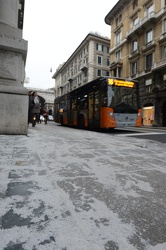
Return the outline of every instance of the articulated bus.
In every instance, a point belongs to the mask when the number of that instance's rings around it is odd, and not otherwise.
[[[80,128],[98,129],[111,129],[120,127],[133,126],[142,126],[142,111],[139,104],[139,99],[138,82],[130,79],[126,79],[113,77],[100,77],[62,96],[56,98],[54,102],[54,121],[63,125],[76,126]]]

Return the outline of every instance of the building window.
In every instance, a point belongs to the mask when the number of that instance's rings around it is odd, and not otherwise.
[[[122,15],[119,15],[119,23],[121,23],[122,19]]]
[[[120,22],[121,24],[122,19],[122,15],[119,15],[119,17],[117,17],[115,21],[116,25],[116,28]]]
[[[166,46],[164,46],[164,58],[166,58]]]
[[[131,75],[135,75],[137,72],[137,62],[135,61],[136,62],[132,62],[131,65]]]
[[[104,46],[100,44],[96,44],[96,50],[98,51],[102,51],[103,53],[104,47]]]
[[[113,76],[116,77],[121,77],[121,73],[122,71],[121,67],[118,67],[114,69],[113,72]]]
[[[146,12],[148,16],[153,12],[154,12],[154,4],[149,5],[146,9]]]
[[[110,58],[107,58],[107,66],[110,66]]]
[[[101,70],[98,69],[97,72],[97,76],[101,76]]]
[[[151,29],[147,32],[146,33],[146,44],[148,44],[152,42],[153,38],[153,30]]]
[[[163,46],[162,49],[162,58],[166,58],[166,46]]]
[[[138,47],[138,41],[136,40],[135,39],[132,43],[132,52],[133,52],[137,51]]]
[[[118,25],[118,19],[117,17],[115,21],[116,23],[116,28]]]
[[[119,50],[115,52],[115,55],[116,59],[121,59],[121,50]]]
[[[87,54],[89,50],[89,46],[87,44]]]
[[[151,69],[153,61],[153,57],[152,53],[147,55],[146,56],[146,70],[147,70]]]
[[[133,3],[133,9],[135,9],[138,5],[138,0],[134,0]]]
[[[136,26],[138,24],[139,18],[137,17],[136,16],[133,20],[133,26]]]
[[[163,21],[163,33],[166,33],[166,17]]]
[[[119,44],[121,40],[121,32],[118,32],[115,37],[116,41],[116,44]]]
[[[100,56],[99,55],[97,59],[98,65],[101,65],[102,63],[102,57]]]

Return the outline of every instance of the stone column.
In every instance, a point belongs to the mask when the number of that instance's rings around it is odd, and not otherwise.
[[[0,134],[27,134],[28,110],[28,100],[27,89],[23,86],[25,75],[25,67],[27,51],[27,41],[22,39],[23,20],[24,10],[24,0],[0,0]]]

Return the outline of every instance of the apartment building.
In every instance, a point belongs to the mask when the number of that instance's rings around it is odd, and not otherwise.
[[[139,81],[139,86],[141,101],[141,105],[143,109],[143,124],[147,125],[166,126],[166,0],[119,0],[115,6],[111,10],[105,18],[105,23],[111,26],[110,55],[110,75],[130,78]]]
[[[67,93],[91,81],[100,76],[108,76],[110,72],[109,55],[110,43],[110,39],[102,36],[96,33],[89,33],[64,64],[60,65],[54,74],[52,78],[55,79],[55,97],[57,97]]]

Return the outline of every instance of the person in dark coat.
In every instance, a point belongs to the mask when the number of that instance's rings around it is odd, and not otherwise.
[[[33,103],[33,99],[32,95],[33,91],[29,91],[28,93],[29,99],[28,115],[28,126],[30,122],[31,124],[32,122],[32,109],[34,104]]]
[[[33,101],[32,114],[32,120],[34,116],[36,117],[36,121],[39,123],[40,116],[41,110],[41,105],[40,100],[37,94],[37,92],[33,92],[32,95],[33,100],[32,103]]]

